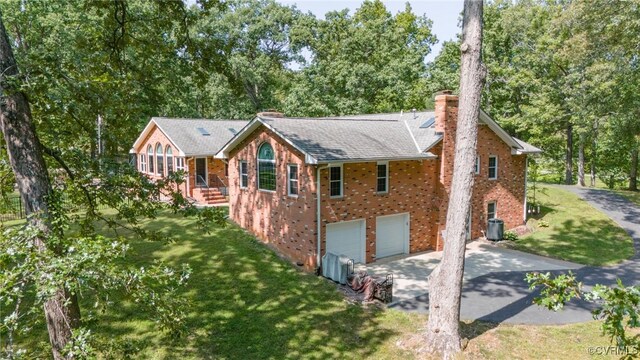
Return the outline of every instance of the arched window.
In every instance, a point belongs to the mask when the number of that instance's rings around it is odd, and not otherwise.
[[[154,173],[154,154],[152,145],[148,145],[147,151],[149,164],[149,173]]]
[[[156,146],[156,150],[157,168],[157,174],[160,175],[164,175],[164,164],[163,149],[162,145],[158,143]]]
[[[173,161],[172,148],[168,145],[167,144],[166,151],[166,159],[167,171],[167,175],[168,175],[174,172],[174,165]]]
[[[263,190],[274,191],[276,190],[276,179],[275,156],[273,149],[269,143],[263,143],[258,150],[258,188]]]

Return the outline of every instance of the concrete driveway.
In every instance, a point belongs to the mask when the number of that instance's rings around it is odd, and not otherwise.
[[[466,320],[478,320],[496,323],[531,324],[563,324],[581,322],[592,320],[591,310],[596,306],[579,299],[575,299],[569,302],[562,311],[553,312],[533,304],[533,299],[539,295],[538,291],[530,291],[524,278],[527,272],[536,271],[550,271],[556,274],[564,273],[568,270],[574,270],[577,278],[588,289],[596,284],[614,285],[618,278],[627,286],[640,284],[640,207],[613,192],[596,189],[586,189],[573,186],[562,186],[565,190],[572,191],[596,208],[606,214],[628,232],[634,241],[635,257],[616,265],[605,267],[585,266],[498,247],[486,241],[475,241],[467,245],[465,269],[461,306],[461,319]],[[427,277],[441,258],[441,252],[430,252],[401,258],[383,259],[374,264],[360,267],[372,274],[383,275],[389,272],[393,273],[395,278],[394,291],[394,302],[388,307],[413,312],[428,312],[428,288],[426,284]]]
[[[583,265],[553,259],[499,247],[487,240],[477,240],[467,244],[464,278],[464,282],[491,273],[500,272],[541,271],[575,269],[583,267]],[[356,266],[356,270],[363,270],[372,275],[381,276],[391,272],[394,276],[394,291],[393,304],[411,300],[428,292],[427,277],[440,261],[443,252],[432,251],[408,256],[404,255],[382,259],[372,264]]]

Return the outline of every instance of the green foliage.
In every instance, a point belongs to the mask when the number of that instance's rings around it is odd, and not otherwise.
[[[534,299],[534,303],[550,310],[557,311],[562,309],[568,301],[574,298],[580,298],[582,293],[582,283],[578,282],[573,274],[570,270],[568,274],[563,274],[553,277],[550,272],[544,273],[527,273],[525,278],[529,285],[530,291],[538,287],[542,287],[541,296]]]
[[[503,240],[512,241],[517,241],[519,238],[516,232],[515,231],[507,230],[509,231],[505,231],[503,236]]]
[[[599,306],[593,312],[594,319],[602,320],[602,330],[619,349],[623,359],[632,359],[640,353],[640,335],[631,335],[628,329],[635,329],[640,327],[640,286],[624,286],[619,278],[616,287],[610,287],[602,285],[595,285],[591,291],[585,291],[581,283],[577,281],[575,275],[571,272],[553,277],[548,271],[547,273],[527,273],[526,278],[531,290],[541,286],[541,296],[534,299],[534,303],[555,311],[562,309],[567,302],[574,298],[582,298]]]
[[[288,115],[321,116],[348,114],[388,112],[425,107],[431,94],[424,94],[419,81],[425,70],[424,61],[436,39],[431,30],[432,23],[427,17],[415,15],[408,4],[403,12],[391,15],[380,0],[366,1],[351,16],[347,10],[329,12],[324,20],[316,19],[307,23],[305,43],[312,55],[312,61],[296,74],[284,101],[284,110]]]

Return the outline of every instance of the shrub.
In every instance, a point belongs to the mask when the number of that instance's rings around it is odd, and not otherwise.
[[[511,231],[506,231],[503,236],[503,240],[513,241],[517,241],[519,239],[518,234],[514,231],[513,231],[509,230]]]

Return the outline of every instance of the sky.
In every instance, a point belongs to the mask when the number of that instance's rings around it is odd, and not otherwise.
[[[389,11],[394,14],[404,9],[407,2],[410,3],[414,13],[420,15],[425,15],[433,21],[433,31],[439,42],[433,46],[431,52],[426,59],[427,62],[431,61],[440,51],[442,42],[456,38],[456,34],[460,32],[458,25],[458,20],[463,8],[463,0],[382,0]],[[277,0],[279,3],[287,5],[294,5],[303,12],[310,12],[319,18],[323,18],[326,13],[330,11],[348,8],[351,14],[360,6],[363,0]]]

